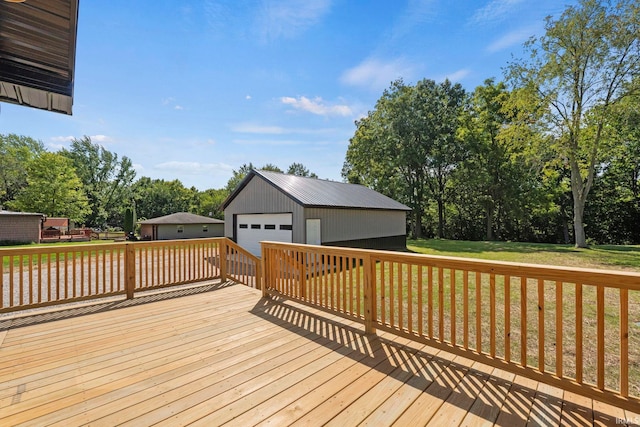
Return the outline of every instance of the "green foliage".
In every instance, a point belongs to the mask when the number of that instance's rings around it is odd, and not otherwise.
[[[342,173],[346,181],[367,185],[391,197],[398,199],[412,208],[412,233],[419,238],[422,234],[424,213],[429,200],[434,200],[437,205],[438,236],[442,236],[444,232],[444,215],[447,196],[447,183],[456,164],[464,155],[464,148],[458,135],[460,113],[466,101],[466,93],[459,84],[453,84],[447,80],[439,84],[425,79],[412,86],[405,85],[402,80],[394,81],[377,102],[374,110],[369,112],[368,116],[356,122],[357,129],[349,144]]]
[[[54,217],[66,217],[77,223],[83,223],[86,216],[90,211],[88,200],[83,190],[82,183],[78,177],[72,164],[71,160],[59,154],[44,152],[27,163],[27,186],[20,190],[15,199],[8,205],[13,209],[23,211],[37,212]]]
[[[124,219],[123,231],[127,234],[134,230],[134,216],[133,209],[131,208],[126,208],[125,210]]]
[[[35,157],[45,151],[42,143],[26,136],[21,136],[14,134],[0,134],[0,205],[4,205],[7,202],[14,199],[19,191],[27,185],[27,164]]]
[[[593,0],[580,0],[576,6],[567,7],[559,19],[547,18],[545,36],[530,41],[524,46],[530,55],[528,60],[520,60],[509,65],[509,77],[522,96],[522,107],[531,111],[543,111],[541,124],[545,125],[548,133],[556,137],[559,157],[566,158],[570,169],[573,200],[575,242],[578,247],[586,247],[586,238],[583,219],[585,205],[590,191],[596,179],[596,169],[603,160],[603,146],[607,145],[608,133],[605,128],[608,116],[615,105],[634,93],[633,85],[628,85],[640,72],[640,5],[635,0],[619,0],[614,4]]]
[[[297,163],[293,162],[288,168],[286,173],[289,174],[304,177],[318,178],[318,176],[314,173],[309,171],[309,169],[305,167],[302,163]]]
[[[198,190],[194,188],[187,188],[178,180],[168,181],[157,179],[153,179],[146,177],[141,177],[132,187],[132,192],[135,203],[137,214],[140,218],[153,218],[167,215],[179,212],[193,212],[196,211]]]
[[[221,208],[223,203],[230,193],[226,189],[209,189],[197,194],[196,208],[195,213],[204,216],[208,216],[219,219],[224,219],[224,213]]]
[[[122,202],[131,198],[131,186],[136,174],[130,159],[125,156],[119,160],[118,155],[107,150],[98,144],[94,144],[89,137],[85,136],[81,139],[74,139],[69,150],[63,149],[60,153],[72,160],[74,166],[79,177],[83,183],[85,192],[88,199],[91,211],[87,218],[87,225],[103,227],[106,223],[119,223],[118,219],[122,211]]]

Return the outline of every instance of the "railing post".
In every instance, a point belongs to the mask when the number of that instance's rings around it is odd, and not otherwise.
[[[135,287],[136,269],[135,248],[134,243],[125,243],[125,281],[126,299],[133,299]]]
[[[220,242],[219,249],[218,247],[219,253],[219,266],[220,278],[223,283],[227,280],[227,249],[226,238],[223,238]]]
[[[268,297],[267,286],[268,288],[269,269],[269,265],[268,267],[269,262],[268,251],[265,247],[265,243],[261,242],[261,251],[260,266],[261,276],[260,285],[262,292],[262,297],[264,298]]]
[[[375,262],[372,261],[370,254],[366,254],[363,259],[364,279],[364,318],[365,334],[376,334],[376,329],[375,325],[377,320],[376,307]]]
[[[299,251],[298,254],[299,254],[300,276],[299,290],[300,296],[303,300],[306,300],[307,270],[306,272],[306,252]]]

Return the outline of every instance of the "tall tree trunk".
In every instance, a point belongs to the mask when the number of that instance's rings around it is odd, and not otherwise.
[[[493,211],[492,206],[488,203],[485,209],[486,215],[486,241],[490,241],[494,240],[493,233]]]
[[[423,237],[422,234],[422,210],[420,209],[415,209],[414,212],[415,219],[414,224],[414,228],[413,232],[414,236],[415,239],[419,239]]]
[[[444,236],[444,204],[442,199],[443,198],[439,196],[437,199],[438,209],[438,238],[442,239]]]
[[[575,245],[576,248],[587,248],[583,219],[585,203],[586,200],[574,191],[574,223]]]

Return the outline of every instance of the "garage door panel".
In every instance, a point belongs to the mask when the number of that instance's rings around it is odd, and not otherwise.
[[[283,214],[238,214],[236,217],[236,231],[237,243],[244,248],[255,255],[260,256],[260,241],[265,241],[292,242],[292,213],[285,213]]]

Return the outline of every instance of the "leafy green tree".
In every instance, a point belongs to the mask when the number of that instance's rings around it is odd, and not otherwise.
[[[224,219],[224,213],[221,208],[223,203],[230,193],[224,188],[222,189],[209,189],[202,192],[198,192],[197,196],[196,209],[195,213],[204,216],[208,216],[219,219]]]
[[[167,181],[159,179],[152,179],[148,177],[142,177],[132,185],[132,192],[135,203],[137,214],[139,218],[153,218],[167,215],[179,212],[194,212],[196,209],[198,191],[194,188],[186,188],[179,180]]]
[[[309,171],[309,169],[305,167],[302,163],[298,163],[294,162],[288,168],[286,173],[289,174],[304,177],[318,178],[318,176],[314,173]]]
[[[585,212],[590,221],[590,238],[599,243],[622,244],[640,244],[640,228],[637,223],[640,213],[640,99],[636,97],[630,97],[621,102],[612,111],[608,128],[612,142],[609,147],[607,160],[600,163],[593,189],[593,197]]]
[[[248,164],[244,164],[237,170],[233,170],[232,176],[227,183],[225,189],[230,193],[234,191],[235,189],[249,172],[253,169],[256,169],[251,162]],[[258,169],[262,170],[274,172],[283,173],[281,169],[274,165],[269,163]]]
[[[19,191],[27,185],[27,166],[28,162],[45,151],[42,143],[29,137],[12,134],[0,134],[0,205],[3,205],[9,201],[14,199]]]
[[[439,84],[425,79],[412,86],[405,85],[402,80],[395,81],[376,103],[376,107],[364,118],[356,122],[357,129],[350,141],[342,174],[347,181],[367,185],[389,196],[400,200],[412,208],[412,235],[421,238],[425,211],[430,198],[435,201],[437,208],[437,235],[443,238],[445,223],[445,206],[447,195],[447,182],[456,165],[464,155],[461,142],[457,135],[460,114],[466,99],[465,90],[458,84],[453,84],[447,80]]]
[[[14,201],[10,202],[10,206],[17,210],[43,213],[48,216],[59,217],[66,217],[77,223],[82,223],[90,211],[87,199],[82,187],[82,183],[76,173],[71,160],[59,154],[44,152],[37,157],[29,161],[27,165],[27,186],[20,190]]]
[[[560,156],[566,158],[571,172],[571,187],[573,198],[573,220],[576,247],[586,247],[586,237],[584,227],[584,209],[590,191],[596,178],[596,170],[602,159],[602,150],[607,134],[605,130],[606,120],[612,108],[626,97],[637,92],[637,87],[628,84],[640,71],[640,4],[634,0],[619,0],[614,3],[595,0],[580,0],[577,5],[567,7],[559,19],[546,18],[545,35],[524,44],[530,59],[512,62],[509,67],[509,77],[518,88],[522,88],[535,103],[535,107],[548,107],[543,118],[548,130],[556,136]]]
[[[119,159],[117,154],[107,150],[99,144],[94,144],[87,135],[80,139],[74,139],[69,150],[63,149],[60,153],[72,160],[78,175],[82,181],[90,204],[91,212],[87,218],[88,226],[102,226],[109,222],[119,222],[115,219],[120,217],[123,207],[123,202],[131,199],[131,186],[136,174],[130,159],[125,156]]]

